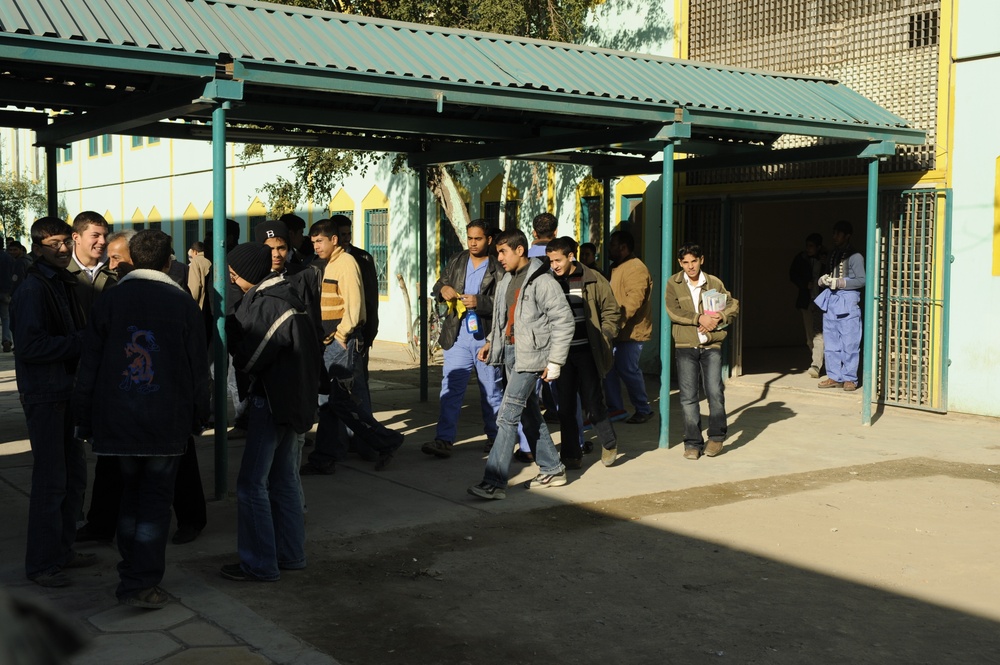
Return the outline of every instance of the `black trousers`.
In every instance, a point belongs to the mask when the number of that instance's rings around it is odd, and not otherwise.
[[[116,533],[124,485],[118,457],[101,455],[97,459],[90,508],[86,515],[89,530],[110,540]],[[188,440],[184,453],[180,458],[174,486],[173,506],[179,527],[189,527],[201,531],[207,523],[207,509],[193,437]]]
[[[571,347],[566,361],[557,380],[558,409],[561,436],[560,455],[561,459],[581,459],[582,452],[578,443],[580,435],[577,422],[577,400],[578,396],[585,416],[595,425],[602,447],[611,448],[616,445],[615,435],[608,419],[608,413],[603,390],[603,379],[597,369],[590,346]]]

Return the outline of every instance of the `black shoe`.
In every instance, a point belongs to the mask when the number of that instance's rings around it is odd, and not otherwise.
[[[534,463],[535,459],[533,453],[517,450],[513,455],[513,459],[519,462],[527,464]]]
[[[175,533],[171,541],[174,544],[186,544],[195,540],[201,534],[201,529],[196,529],[192,527],[180,526]]]
[[[240,563],[223,565],[220,569],[220,574],[225,578],[234,581],[248,581],[265,582],[270,581],[253,575],[244,571]]]
[[[421,451],[425,454],[440,458],[449,458],[452,453],[452,443],[439,439],[434,439],[434,440],[426,443],[421,446]]]
[[[582,469],[582,458],[569,458],[561,460],[565,467],[570,470],[578,470]]]
[[[329,464],[321,465],[312,462],[308,462],[300,467],[300,476],[311,475],[334,475],[336,466],[335,462],[330,462]]]
[[[485,481],[467,489],[467,492],[471,495],[481,498],[491,500],[500,500],[505,499],[506,495],[505,489],[493,485]]]
[[[68,576],[59,569],[55,569],[52,571],[28,578],[29,580],[41,586],[49,588],[59,588],[71,585],[73,583]]]
[[[652,411],[647,413],[643,413],[637,412],[630,417],[625,422],[629,424],[641,424],[646,422],[650,420],[654,417],[654,413]]]
[[[582,450],[583,454],[589,454],[593,453],[594,447],[593,442],[589,441],[585,441]]]
[[[75,542],[79,543],[90,542],[110,543],[114,537],[114,531],[108,533],[100,532],[88,523],[76,531]]]
[[[4,341],[2,344],[2,349],[4,353],[6,353],[11,352],[12,348],[12,343],[8,341]]]

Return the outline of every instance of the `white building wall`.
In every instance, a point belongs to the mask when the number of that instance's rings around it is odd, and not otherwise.
[[[959,5],[954,128],[952,250],[955,260],[951,267],[950,322],[948,401],[949,410],[1000,417],[1000,338],[994,332],[1000,328],[1000,277],[992,274],[995,234],[994,217],[999,202],[996,185],[1000,156],[1000,133],[996,121],[996,110],[1000,105],[1000,91],[995,84],[1000,78],[1000,45],[996,37],[996,26],[1000,25],[1000,4],[992,0],[962,0]],[[967,57],[981,58],[962,62]]]

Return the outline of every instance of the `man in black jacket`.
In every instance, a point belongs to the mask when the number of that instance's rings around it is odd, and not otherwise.
[[[238,533],[239,562],[222,566],[221,575],[235,581],[277,581],[281,570],[301,569],[306,566],[304,520],[297,465],[299,457],[298,435],[308,431],[315,422],[321,361],[321,346],[305,304],[304,283],[271,273],[271,248],[259,243],[242,243],[229,254],[230,278],[245,294],[226,321],[235,364],[252,377],[248,398],[248,435],[237,481]]]
[[[450,457],[457,430],[457,421],[471,373],[475,370],[479,383],[482,417],[489,448],[497,434],[496,415],[503,397],[501,369],[478,360],[477,356],[492,325],[493,297],[497,283],[504,273],[499,263],[489,252],[488,221],[478,218],[467,226],[468,249],[461,252],[450,260],[432,292],[437,300],[448,304],[448,311],[443,323],[439,342],[444,352],[444,357],[439,416],[434,440],[423,445],[422,452],[441,458]]]
[[[87,472],[83,445],[73,434],[73,421],[69,404],[80,353],[85,318],[77,297],[77,279],[67,271],[73,252],[72,230],[61,218],[43,217],[31,226],[32,250],[37,260],[27,271],[25,280],[14,293],[11,305],[13,332],[18,342],[15,363],[17,387],[26,418],[33,461],[25,562],[27,578],[45,587],[63,587],[72,582],[62,570],[96,563],[96,555],[78,553],[72,550],[78,517],[82,508]]]
[[[202,316],[192,298],[166,274],[171,262],[171,239],[160,230],[143,230],[128,243],[134,269],[94,303],[83,344],[74,400],[81,435],[92,435],[95,455],[116,457],[124,485],[116,532],[122,560],[118,567],[120,582],[116,591],[120,604],[153,609],[164,607],[171,599],[159,586],[165,570],[165,555],[177,469],[193,432],[198,432],[208,413],[209,376]]]

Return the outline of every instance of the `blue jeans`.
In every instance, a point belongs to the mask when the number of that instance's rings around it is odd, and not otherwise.
[[[708,439],[718,441],[724,441],[727,433],[727,417],[725,409],[724,387],[722,377],[722,358],[721,349],[699,348],[676,348],[675,353],[680,397],[684,418],[684,447],[701,449],[704,444],[702,433],[699,390],[703,383],[709,404],[709,416]]]
[[[644,377],[639,367],[639,360],[643,346],[643,342],[623,341],[616,341],[613,350],[614,362],[604,381],[606,401],[609,412],[623,411],[624,405],[621,392],[620,381],[624,383],[630,400],[637,413],[647,414],[652,412],[647,395]]]
[[[509,466],[518,437],[517,425],[523,420],[525,432],[531,440],[536,440],[535,459],[542,473],[555,474],[562,472],[565,467],[559,460],[559,456],[542,415],[535,392],[535,384],[539,376],[539,372],[518,372],[514,371],[515,345],[506,345],[504,353],[507,382],[497,417],[497,437],[488,457],[484,477],[485,481],[497,487],[506,488],[508,483]]]
[[[86,458],[82,443],[73,436],[73,421],[68,401],[23,404],[33,459],[31,490],[29,505],[25,564],[26,574],[29,579],[45,573],[55,572],[75,556],[72,548],[76,533],[76,523],[82,511],[87,478]]]
[[[165,552],[171,520],[171,508],[177,471],[180,465],[181,456],[117,456],[117,461],[121,471],[123,485],[117,530],[117,544],[122,559],[118,566],[120,582],[115,594],[120,598],[131,595],[158,585],[162,580],[165,569]]]
[[[300,569],[306,566],[304,517],[297,464],[299,457],[298,435],[291,427],[277,424],[270,411],[266,398],[251,394],[248,403],[249,430],[237,480],[238,534],[238,551],[243,570],[260,579],[271,581],[279,579],[281,569]]]
[[[484,427],[484,432],[489,440],[495,440],[497,433],[496,416],[502,400],[501,373],[500,369],[477,360],[476,353],[483,347],[485,341],[477,340],[470,335],[459,334],[454,345],[444,352],[444,356],[439,417],[435,437],[443,441],[454,443],[457,433],[457,423],[470,376],[474,370],[478,379],[481,411]]]

